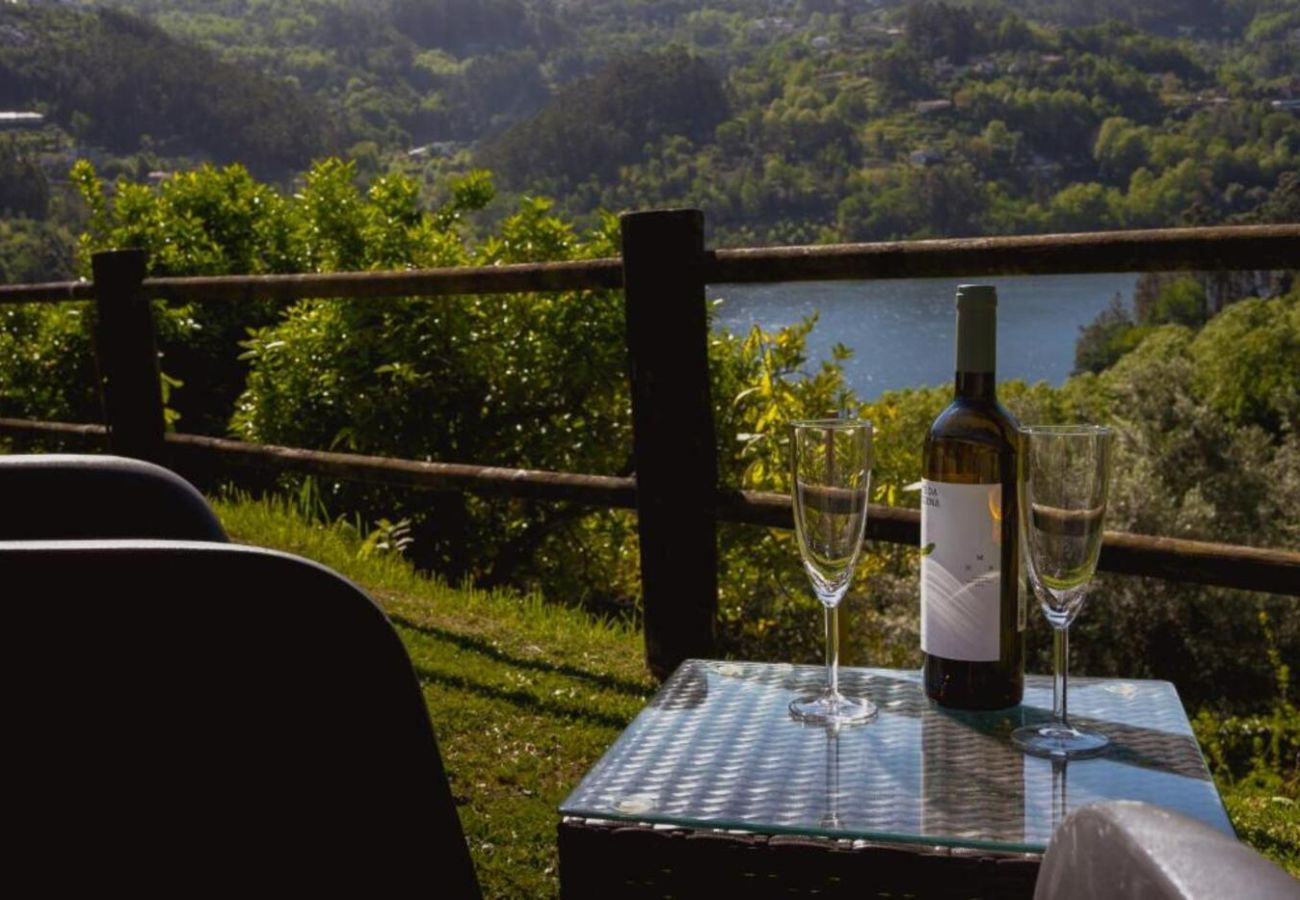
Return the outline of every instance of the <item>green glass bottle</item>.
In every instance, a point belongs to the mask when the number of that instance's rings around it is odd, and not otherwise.
[[[1024,612],[1019,591],[1018,504],[1016,478],[1019,426],[997,401],[995,385],[997,291],[990,285],[963,285],[958,288],[955,393],[952,403],[936,418],[927,434],[923,453],[921,597],[921,642],[924,655],[924,680],[927,696],[945,706],[964,709],[999,709],[1020,703],[1023,693],[1023,642]]]

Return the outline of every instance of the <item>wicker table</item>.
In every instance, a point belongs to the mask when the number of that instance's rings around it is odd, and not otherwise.
[[[1142,800],[1178,810],[1233,834],[1174,687],[1167,682],[1070,679],[1072,718],[1108,734],[1112,744],[1101,757],[1062,764],[1023,755],[1009,745],[1008,732],[1022,724],[1050,719],[1051,679],[1029,676],[1023,706],[991,713],[961,713],[939,709],[926,699],[917,672],[873,669],[842,669],[842,690],[868,694],[882,709],[877,721],[832,731],[795,722],[785,708],[793,694],[822,685],[822,667],[690,660],[683,664],[560,807],[559,842],[562,892],[565,897],[715,897],[728,886],[740,896],[1030,897],[1042,853],[1054,829],[1071,809],[1108,798]]]

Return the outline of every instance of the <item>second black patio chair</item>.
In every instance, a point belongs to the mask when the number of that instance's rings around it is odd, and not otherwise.
[[[41,874],[43,885],[186,892],[203,887],[289,887],[296,893],[350,889],[360,881],[367,896],[409,882],[438,897],[478,897],[477,884],[422,694],[403,646],[382,611],[358,588],[320,565],[276,552],[216,543],[143,541],[0,542],[0,579],[7,663],[5,820],[10,824],[7,857],[20,869]]]
[[[223,541],[227,539],[218,519],[199,492],[178,475],[158,465],[122,457],[99,455],[32,454],[28,455],[0,455],[0,540],[115,538],[152,538],[186,540]]]

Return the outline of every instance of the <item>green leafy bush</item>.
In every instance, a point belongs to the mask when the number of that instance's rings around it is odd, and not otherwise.
[[[86,422],[99,421],[102,417],[96,383],[96,368],[90,339],[92,307],[87,303],[0,305],[0,416]]]
[[[1192,723],[1234,825],[1240,837],[1300,878],[1300,747],[1300,712],[1290,700],[1292,685],[1290,666],[1283,661],[1268,615],[1260,613],[1259,622],[1264,634],[1266,656],[1275,676],[1275,691],[1268,709],[1250,716],[1225,715],[1213,710],[1201,710]]]
[[[622,300],[615,292],[350,301],[157,304],[163,371],[178,385],[169,401],[185,430],[232,434],[250,440],[418,459],[608,474],[630,472],[630,424]],[[433,212],[420,207],[415,182],[400,175],[382,177],[361,191],[348,164],[326,159],[310,170],[299,193],[286,197],[237,166],[183,172],[153,189],[119,180],[111,196],[89,165],[79,164],[72,175],[89,211],[89,226],[81,241],[82,263],[98,248],[143,246],[154,275],[201,275],[493,264],[615,255],[614,219],[584,233],[551,213],[548,201],[526,198],[493,231],[469,240],[462,218],[493,198],[488,175],[474,172],[450,184],[448,203]],[[314,495],[335,512],[358,510],[370,521],[410,521],[411,555],[450,578],[546,586],[548,594],[605,611],[633,612],[639,591],[634,517],[626,513],[524,503],[321,483]],[[855,405],[836,362],[804,375],[804,342],[812,323],[770,334],[715,335],[710,347],[723,482],[738,487],[782,488],[785,465],[784,425],[789,419]],[[46,370],[90,363],[88,329],[56,307],[14,308],[2,338],[14,351],[0,359],[6,404],[21,415],[96,419],[90,372]],[[795,572],[788,536],[736,528],[726,536],[723,619],[745,634],[769,620],[795,620],[773,612],[786,598],[807,603],[807,592],[771,588],[768,572]],[[790,644],[807,644],[801,618]]]
[[[458,224],[462,215],[492,199],[483,174],[471,172],[456,181],[446,205],[432,214],[420,209],[417,186],[404,177],[378,178],[364,193],[355,185],[352,165],[328,158],[311,169],[300,192],[288,196],[253,178],[243,166],[205,167],[174,175],[155,188],[120,179],[109,189],[85,160],[74,165],[71,178],[90,214],[78,246],[81,273],[89,275],[90,257],[97,250],[136,246],[146,251],[151,276],[257,274],[453,265],[465,260]],[[240,348],[250,331],[277,322],[286,304],[254,298],[247,302],[157,302],[155,309],[162,368],[178,385],[169,402],[185,431],[220,435],[226,432],[249,368]]]
[[[1149,328],[1137,326],[1118,293],[1112,299],[1109,305],[1089,324],[1080,328],[1080,334],[1076,342],[1074,373],[1089,372],[1097,373],[1106,369],[1135,347],[1148,332]]]
[[[1269,348],[1286,347],[1296,329],[1292,315],[1297,297],[1233,303],[1198,334],[1176,324],[1156,328],[1131,352],[1099,376],[1075,376],[1062,390],[1083,400],[1084,419],[1111,422],[1118,434],[1107,526],[1115,530],[1266,547],[1295,547],[1300,521],[1300,476],[1295,464],[1300,452],[1300,437],[1291,424],[1280,428],[1267,403],[1242,401],[1240,416],[1224,414],[1236,405],[1215,401],[1222,391],[1241,385],[1239,397],[1256,397],[1250,387],[1255,369],[1278,368],[1278,385],[1296,377],[1295,352],[1274,362],[1241,352],[1243,323],[1250,322],[1250,340]],[[1087,612],[1076,625],[1081,637],[1073,646],[1081,672],[1143,674],[1175,681],[1188,702],[1256,706],[1270,693],[1272,671],[1262,654],[1242,654],[1240,648],[1262,646],[1263,637],[1256,615],[1262,608],[1274,616],[1284,657],[1300,654],[1300,620],[1290,611],[1294,602],[1285,598],[1102,574]]]
[[[1196,279],[1184,276],[1161,287],[1154,303],[1150,308],[1139,310],[1140,321],[1146,325],[1177,324],[1196,329],[1205,323],[1207,316],[1207,301],[1205,289]]]
[[[612,291],[552,294],[405,299],[375,302],[309,301],[295,305],[276,323],[255,330],[244,343],[249,376],[230,427],[243,439],[418,459],[606,474],[626,471],[630,449],[630,419],[624,365],[622,300]],[[491,584],[548,569],[547,545],[568,543],[560,534],[585,513],[565,507],[470,501],[458,496],[434,496],[429,507],[412,513],[416,556],[454,578],[469,576]],[[549,214],[544,201],[527,201],[491,236],[466,249],[458,242],[439,247],[438,264],[491,264],[614,254],[611,228],[583,235]],[[428,240],[386,251],[426,265],[434,261]],[[418,500],[369,490],[368,505],[423,506]],[[357,234],[358,246],[373,249],[379,235]],[[431,221],[410,226],[437,235]]]
[[[1268,300],[1248,300],[1231,305],[1210,321],[1197,337],[1190,350],[1196,369],[1196,388],[1210,406],[1230,423],[1239,426],[1255,425],[1270,433],[1300,431],[1300,284],[1289,295]]]

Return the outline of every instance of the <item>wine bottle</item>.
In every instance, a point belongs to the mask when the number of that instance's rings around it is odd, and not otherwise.
[[[924,655],[924,682],[927,695],[941,705],[966,709],[999,709],[1020,703],[1023,693],[1023,644],[1024,610],[1019,589],[1018,501],[1016,480],[1018,427],[1011,415],[998,403],[995,390],[996,290],[990,285],[963,285],[958,288],[955,397],[930,426],[924,445],[921,522],[921,642]]]

